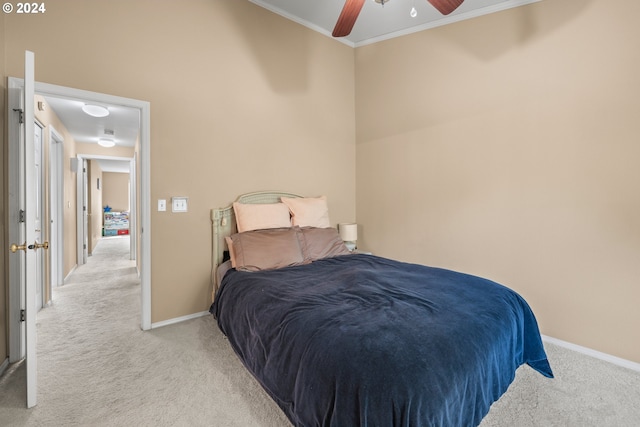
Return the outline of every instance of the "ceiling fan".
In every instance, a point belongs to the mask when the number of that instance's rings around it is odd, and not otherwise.
[[[349,35],[366,0],[346,0],[344,6],[332,33],[333,37],[343,37]],[[464,2],[464,0],[428,0],[438,11],[444,15],[448,15]],[[375,1],[384,5],[385,2],[390,0],[375,0]]]

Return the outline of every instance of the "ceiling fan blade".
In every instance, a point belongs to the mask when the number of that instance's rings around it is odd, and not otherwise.
[[[448,15],[460,6],[465,0],[428,0],[438,11],[444,15]]]
[[[349,35],[366,0],[346,0],[344,6],[332,33],[333,37],[343,37]]]

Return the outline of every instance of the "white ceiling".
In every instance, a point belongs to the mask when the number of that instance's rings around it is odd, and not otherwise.
[[[386,0],[384,6],[372,0],[367,0],[350,35],[346,37],[336,39],[355,48],[356,47],[447,24],[536,2],[542,0],[467,0],[454,12],[446,16],[441,15],[427,0]],[[248,0],[253,3],[298,23],[330,37],[336,22],[344,5],[345,0]],[[414,19],[409,15],[413,6],[417,10],[417,15]]]
[[[135,145],[140,130],[140,113],[138,109],[115,105],[101,104],[109,109],[109,116],[99,118],[90,116],[82,111],[82,107],[86,102],[74,99],[45,96],[46,106],[52,109],[77,143],[96,143],[100,137],[114,140],[117,146],[131,147]],[[99,163],[103,172],[129,172],[129,161],[123,161],[100,159]],[[104,130],[113,131],[113,135],[106,135]]]

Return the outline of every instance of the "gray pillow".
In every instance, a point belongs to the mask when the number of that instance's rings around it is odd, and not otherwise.
[[[243,271],[256,271],[274,269],[307,263],[303,254],[301,242],[302,236],[297,227],[293,228],[278,228],[243,232],[231,235],[227,239],[233,267]]]
[[[347,255],[351,253],[340,237],[338,231],[334,228],[325,228],[303,227],[300,230],[303,236],[303,245],[302,247],[305,261],[312,262],[320,259],[342,255]]]

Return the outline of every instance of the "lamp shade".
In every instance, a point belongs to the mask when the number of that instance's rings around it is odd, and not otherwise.
[[[339,233],[342,240],[348,242],[353,242],[357,241],[358,236],[357,235],[357,223],[339,223],[338,226]]]

